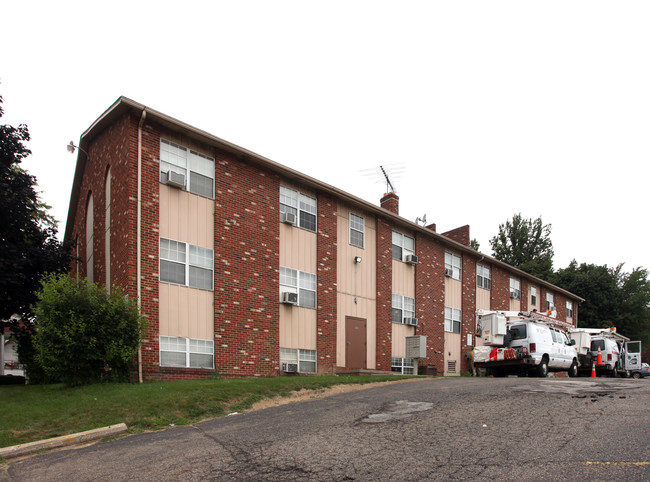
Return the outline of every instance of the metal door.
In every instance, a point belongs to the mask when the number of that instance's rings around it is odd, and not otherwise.
[[[641,341],[629,341],[624,343],[625,349],[625,362],[626,364],[624,368],[627,370],[637,370],[641,368]]]
[[[346,368],[367,369],[367,348],[366,319],[346,316],[345,320],[346,330]]]

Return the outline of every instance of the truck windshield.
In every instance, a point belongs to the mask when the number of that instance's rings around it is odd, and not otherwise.
[[[603,340],[592,340],[591,343],[591,351],[596,351],[600,348],[601,352],[605,350],[605,341]]]
[[[514,325],[510,327],[510,332],[512,335],[512,340],[515,340],[524,339],[527,337],[526,330],[526,326],[527,325],[524,324],[520,325]]]

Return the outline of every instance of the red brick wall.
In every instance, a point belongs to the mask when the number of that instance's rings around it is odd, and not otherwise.
[[[419,261],[416,267],[416,281],[415,285],[416,297],[416,315],[418,319],[417,334],[427,336],[427,358],[422,362],[426,365],[436,366],[438,375],[444,374],[444,247],[430,238],[416,233],[416,252]]]
[[[466,246],[470,246],[470,225],[466,225],[441,234],[453,240]]]
[[[336,212],[338,203],[336,198],[325,194],[318,194],[318,201],[317,282],[318,289],[317,294],[318,305],[317,324],[317,338],[318,372],[325,374],[334,374],[336,365],[337,311],[337,221]]]
[[[216,156],[215,262],[215,367],[220,376],[273,376],[278,374],[279,363],[279,179],[277,175],[236,160],[229,154],[218,152]]]
[[[377,217],[377,273],[376,323],[377,327],[376,350],[376,369],[390,371],[391,367],[392,347],[392,235],[393,227],[385,220]]]
[[[476,264],[479,259],[464,252],[462,259],[462,288],[461,343],[461,371],[466,371],[470,369],[469,360],[466,355],[472,349],[474,345],[476,309]],[[467,335],[472,334],[472,345],[467,345]]]
[[[509,310],[509,299],[510,276],[509,272],[497,266],[493,265],[491,270],[492,280],[492,288],[490,294],[491,310],[501,310],[505,311]]]

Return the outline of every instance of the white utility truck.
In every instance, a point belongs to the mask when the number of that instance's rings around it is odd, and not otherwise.
[[[567,371],[570,377],[578,376],[578,355],[574,346],[575,342],[569,339],[566,330],[572,325],[535,312],[518,312],[477,310],[477,335],[480,334],[483,345],[474,347],[474,368],[486,368],[486,374],[495,376],[535,374],[541,377],[546,377],[550,371]]]
[[[598,328],[574,328],[569,331],[570,338],[575,341],[580,365],[580,372],[584,374],[590,374],[594,365],[597,375],[622,376],[629,377],[633,370],[641,370],[641,341],[631,341],[626,337],[617,333],[615,328],[606,329]],[[598,352],[600,348],[601,363],[598,363]]]

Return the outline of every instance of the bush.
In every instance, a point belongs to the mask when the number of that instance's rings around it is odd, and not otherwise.
[[[35,358],[49,378],[59,380],[70,385],[77,385],[102,381],[127,381],[140,342],[144,326],[143,318],[136,303],[116,288],[109,294],[105,288],[82,279],[74,279],[66,274],[54,274],[44,277],[41,290],[37,294],[38,301],[34,307],[35,319],[35,331],[33,343],[36,354]]]

